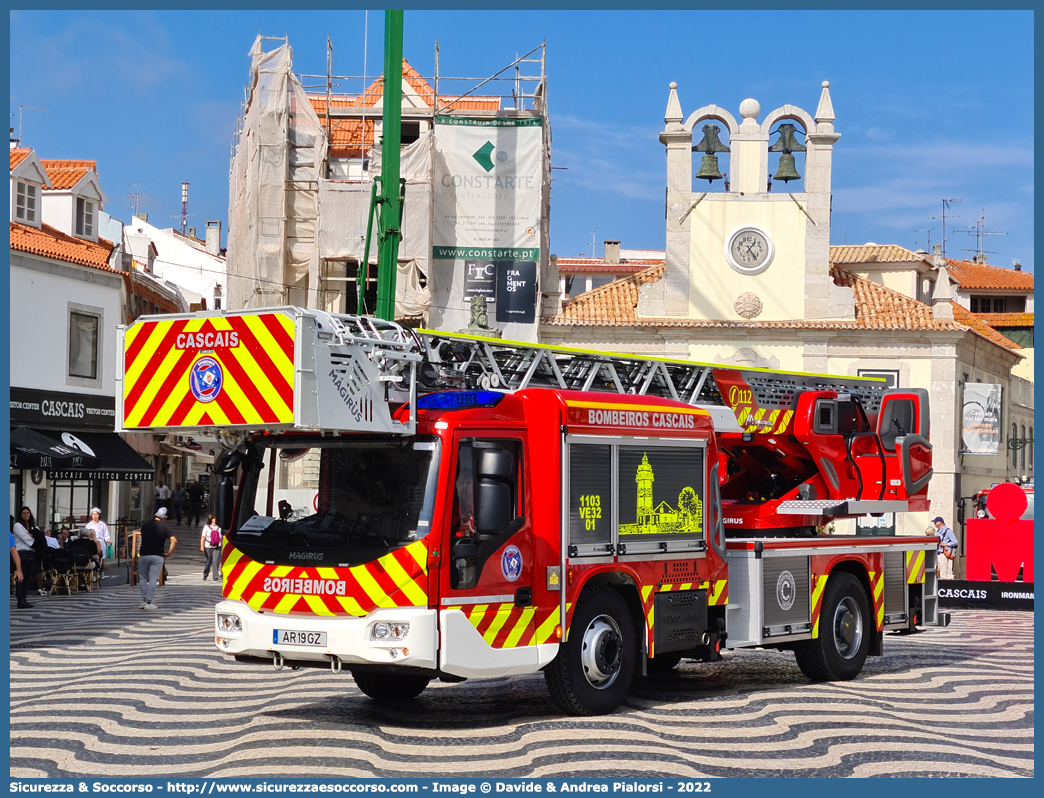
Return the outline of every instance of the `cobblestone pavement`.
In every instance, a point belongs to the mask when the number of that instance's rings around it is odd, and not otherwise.
[[[33,610],[11,610],[11,776],[236,777],[279,776],[491,776],[668,776],[691,777],[768,776],[1033,776],[1033,613],[954,611],[952,626],[911,636],[886,636],[886,657],[869,659],[861,677],[848,683],[810,684],[799,672],[790,653],[758,650],[727,652],[719,664],[684,663],[672,676],[638,681],[624,706],[605,718],[562,717],[548,698],[541,675],[431,685],[417,700],[381,706],[364,697],[347,671],[338,677],[324,670],[281,671],[236,663],[214,649],[212,627],[218,584],[200,581],[202,566],[194,531],[171,561],[169,583],[158,592],[156,613],[140,611],[138,590],[123,584],[84,595],[33,598]]]

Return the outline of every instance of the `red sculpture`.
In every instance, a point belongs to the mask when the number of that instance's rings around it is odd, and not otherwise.
[[[1021,565],[1024,583],[1034,583],[1033,520],[1020,520],[1027,507],[1027,497],[1022,487],[1012,483],[1000,483],[991,490],[987,498],[987,508],[992,518],[968,519],[966,526],[966,578],[970,581],[991,581],[991,564],[1001,582],[1014,582]]]

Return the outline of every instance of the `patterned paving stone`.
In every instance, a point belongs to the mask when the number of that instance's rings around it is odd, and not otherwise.
[[[348,672],[338,676],[322,670],[283,671],[238,664],[216,652],[211,629],[218,585],[200,582],[194,559],[190,567],[174,568],[152,614],[138,610],[138,589],[123,585],[81,596],[33,598],[34,609],[11,612],[11,776],[183,776],[187,777],[330,776],[667,776],[694,777],[769,776],[819,777],[826,776],[1033,776],[1033,613],[954,611],[952,626],[911,636],[886,636],[886,657],[869,659],[862,675],[852,683],[810,684],[797,669],[792,654],[772,651],[729,651],[719,664],[685,663],[669,677],[638,681],[623,707],[609,717],[563,717],[549,701],[541,675],[431,685],[416,701],[384,706],[363,697]]]

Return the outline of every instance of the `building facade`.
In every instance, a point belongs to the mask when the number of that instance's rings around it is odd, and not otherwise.
[[[970,282],[957,263],[952,270],[966,281],[949,277],[945,263],[907,251],[894,254],[894,263],[861,261],[829,246],[832,157],[838,139],[828,83],[823,83],[815,115],[791,104],[772,110],[759,124],[760,104],[748,98],[739,107],[741,122],[720,106],[706,104],[685,117],[675,83],[671,84],[661,139],[666,151],[667,213],[664,262],[564,301],[560,311],[544,314],[540,342],[689,359],[701,362],[843,375],[884,377],[896,388],[927,388],[931,399],[931,435],[935,475],[930,487],[931,513],[909,513],[890,522],[899,534],[921,534],[933,516],[941,515],[957,529],[959,510],[977,490],[1014,477],[1026,451],[1028,473],[1032,459],[1025,445],[1010,455],[1006,441],[1032,439],[1032,384],[1015,373],[1028,358],[1021,347],[960,303]],[[1004,435],[996,455],[968,455],[962,448],[962,408],[968,383],[1001,385]],[[695,180],[693,150],[704,153]],[[841,522],[852,533],[856,524]]]

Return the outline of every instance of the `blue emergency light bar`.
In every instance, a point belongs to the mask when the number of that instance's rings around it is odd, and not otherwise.
[[[484,407],[494,407],[502,400],[505,394],[501,392],[489,391],[447,391],[427,394],[417,399],[417,406],[419,410],[429,409],[434,410],[451,410]]]

